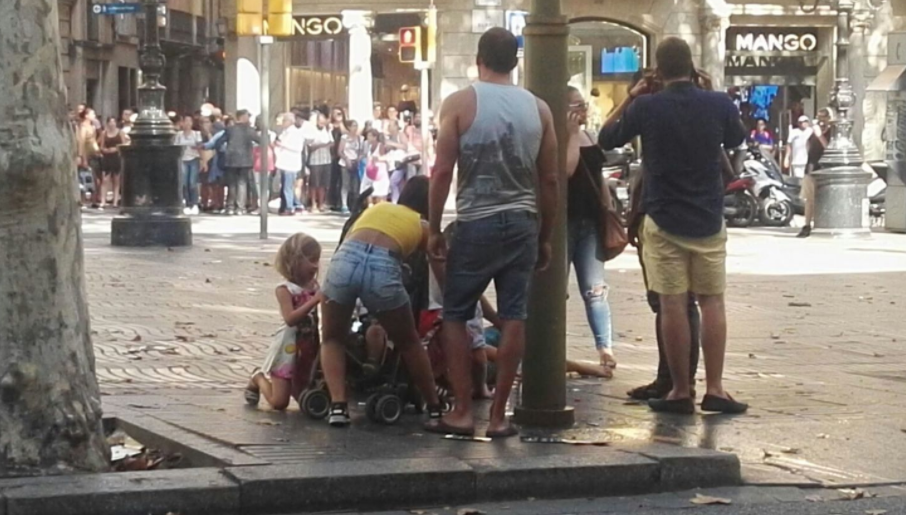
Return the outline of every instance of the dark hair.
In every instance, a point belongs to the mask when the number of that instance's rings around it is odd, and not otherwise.
[[[518,43],[516,37],[508,30],[495,26],[483,34],[479,40],[477,60],[478,63],[499,74],[508,74],[518,65]]]
[[[659,44],[656,51],[656,58],[657,68],[661,79],[668,80],[692,78],[694,70],[694,66],[690,47],[684,40],[674,37],[668,37]]]
[[[241,109],[236,112],[235,117],[237,120],[242,117],[248,115],[250,115],[249,111],[245,109]]]
[[[113,116],[108,116],[106,120],[106,123],[108,123],[111,121],[118,122],[118,120],[117,118]]]
[[[429,190],[430,182],[427,176],[416,176],[408,181],[400,195],[398,202],[399,205],[405,206],[419,213],[423,219],[427,219],[429,215]]]

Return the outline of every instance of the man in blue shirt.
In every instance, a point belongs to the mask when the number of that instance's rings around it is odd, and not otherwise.
[[[697,295],[702,311],[702,344],[706,366],[707,392],[702,403],[702,410],[726,413],[743,413],[748,405],[734,401],[723,388],[722,380],[727,331],[724,298],[726,283],[726,232],[723,215],[724,188],[721,169],[724,149],[740,146],[746,135],[737,109],[727,94],[699,89],[694,82],[695,71],[689,46],[679,38],[666,38],[656,50],[657,73],[664,86],[663,91],[648,95],[652,82],[644,80],[637,84],[602,129],[599,142],[605,150],[622,146],[640,135],[642,141],[645,181],[642,211],[646,214],[640,233],[643,258],[650,289],[659,294],[662,313],[662,326],[674,389],[663,399],[651,399],[648,404],[654,411],[691,414],[695,411],[689,376],[690,332],[687,314],[688,291]]]

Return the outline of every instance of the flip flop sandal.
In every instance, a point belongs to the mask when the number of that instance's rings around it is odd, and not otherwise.
[[[260,401],[260,392],[254,391],[250,389],[246,388],[244,392],[244,396],[246,403],[252,406],[257,406]]]
[[[615,370],[617,367],[617,363],[614,359],[610,358],[611,359],[607,359],[600,362],[600,365],[611,370]]]
[[[495,431],[488,430],[486,433],[486,437],[491,438],[506,438],[516,436],[520,433],[512,424],[508,424],[506,428],[501,430]]]
[[[425,431],[432,433],[445,435],[450,434],[460,436],[474,437],[475,433],[475,428],[460,428],[446,424],[442,419],[435,419],[425,423],[423,427]]]
[[[260,399],[260,391],[253,390],[247,387],[244,392],[244,398],[247,403],[251,406],[258,406]],[[250,377],[250,381],[256,377],[261,372],[260,368],[256,367],[253,371]]]

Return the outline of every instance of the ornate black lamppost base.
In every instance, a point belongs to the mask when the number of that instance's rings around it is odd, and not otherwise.
[[[123,191],[124,215],[114,218],[111,229],[111,245],[116,246],[140,247],[153,246],[165,246],[172,247],[192,245],[192,220],[182,214],[182,207],[179,174],[179,164],[182,148],[168,143],[152,145],[131,145],[120,147],[124,162]]]
[[[128,247],[159,246],[174,247],[191,246],[193,241],[191,220],[184,216],[156,215],[140,217],[126,215],[115,218],[112,223],[111,243],[113,246]]]

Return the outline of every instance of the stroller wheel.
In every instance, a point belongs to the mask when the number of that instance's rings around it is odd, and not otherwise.
[[[389,425],[395,424],[401,417],[403,410],[403,403],[399,397],[395,395],[384,395],[378,399],[375,410],[378,421],[384,424]]]
[[[326,391],[321,389],[306,390],[300,397],[299,402],[300,409],[309,417],[315,420],[319,420],[323,419],[328,415],[330,408],[330,399]]]
[[[369,420],[376,423],[381,423],[382,421],[377,414],[377,407],[378,401],[382,398],[383,394],[379,393],[376,393],[369,396],[366,403],[366,415]]]

